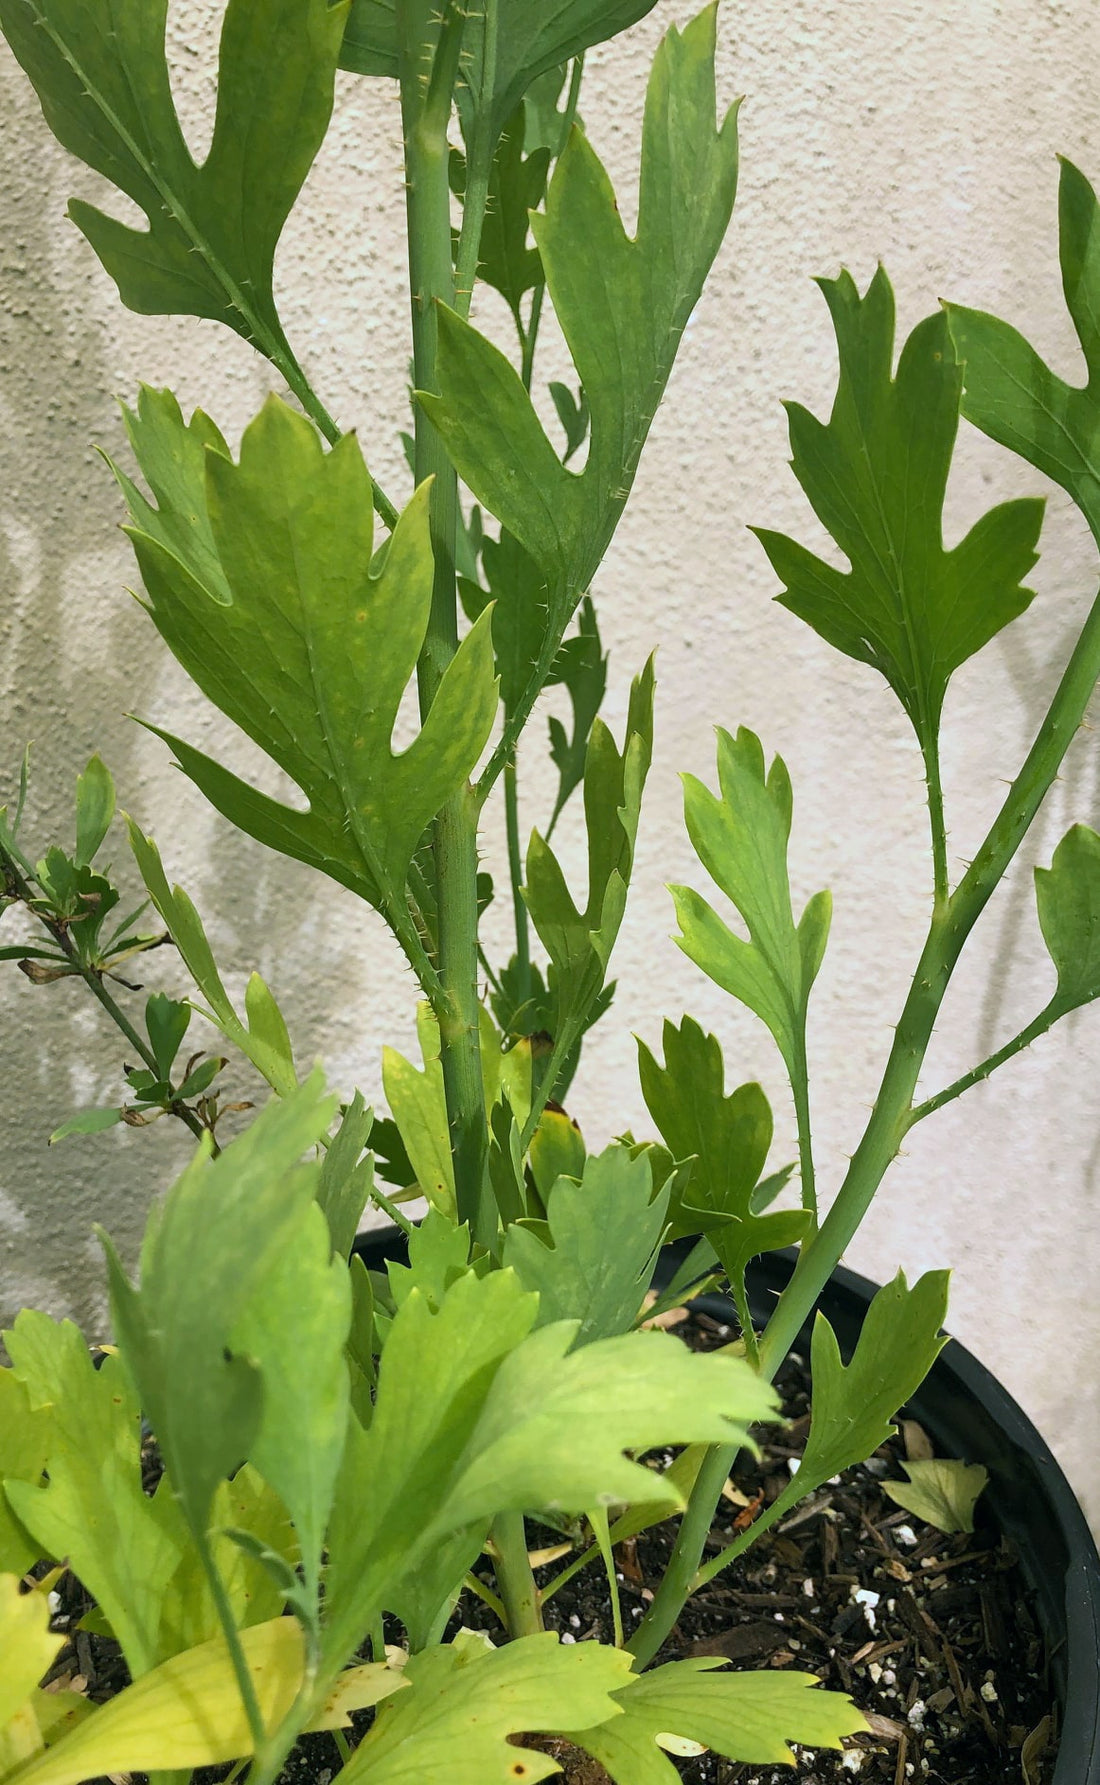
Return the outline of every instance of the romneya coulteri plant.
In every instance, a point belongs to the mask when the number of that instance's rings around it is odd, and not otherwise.
[[[1058,975],[1051,1002],[1021,1033],[934,1097],[914,1100],[930,1033],[959,954],[1051,785],[1100,671],[1100,606],[1090,614],[997,820],[958,884],[949,884],[937,737],[948,677],[1027,606],[1042,503],[1007,502],[946,551],[941,509],[960,412],[1069,490],[1099,538],[1100,241],[1093,190],[1068,163],[1061,173],[1061,235],[1065,296],[1091,372],[1088,388],[1069,388],[1006,323],[951,308],[919,324],[895,359],[889,281],[824,281],[841,368],[830,420],[790,407],[794,473],[850,567],[840,572],[785,536],[760,532],[789,610],[891,683],[924,754],[932,848],[932,918],[873,1111],[824,1219],[814,1181],[805,1036],[810,994],[828,940],[829,894],[793,914],[786,866],[793,798],[785,767],[748,731],[718,733],[718,792],[689,777],[685,817],[700,862],[738,916],[733,927],[696,888],[674,888],[682,950],[769,1029],[790,1077],[798,1119],[797,1198],[768,1163],[772,1118],[758,1085],[726,1093],[719,1045],[687,1017],[639,1062],[657,1140],[625,1139],[592,1158],[561,1107],[586,1029],[605,1012],[651,747],[653,669],[637,675],[621,745],[597,716],[607,674],[590,589],[624,506],[678,343],[730,219],[737,175],[736,108],[716,113],[713,5],[660,44],[645,103],[637,235],[629,238],[578,108],[584,52],[650,11],[640,0],[230,0],[224,19],[214,140],[196,167],[176,119],[164,52],[165,0],[0,0],[0,22],[61,143],[142,207],[149,227],[136,231],[77,199],[69,212],[132,309],[220,319],[267,357],[282,383],[232,452],[212,419],[148,388],[125,416],[132,458],[116,466],[150,619],[198,686],[294,780],[309,809],[285,806],[156,726],[192,783],[239,829],[351,889],[383,915],[420,986],[422,1067],[387,1053],[385,1120],[300,1073],[274,993],[254,974],[241,1012],[228,997],[196,909],[135,824],[128,836],[150,903],[116,924],[117,887],[101,862],[116,791],[98,757],[77,780],[75,848],[30,852],[22,822],[27,770],[0,830],[3,901],[29,924],[4,951],[35,984],[81,979],[126,1037],[126,1101],[73,1118],[63,1134],[172,1116],[196,1134],[196,1156],[149,1222],[136,1286],[105,1239],[116,1347],[97,1370],[77,1329],[28,1310],[14,1322],[0,1390],[0,1779],[37,1785],[238,1760],[269,1785],[302,1731],[332,1729],[350,1780],[534,1781],[558,1770],[538,1737],[564,1733],[621,1785],[667,1785],[693,1742],[737,1760],[784,1762],[791,1742],[834,1747],[862,1718],[810,1675],[734,1673],[697,1658],[650,1668],[684,1603],[800,1498],[877,1447],[944,1342],[945,1273],[882,1289],[847,1366],[825,1321],[814,1328],[812,1425],[800,1471],[768,1513],[703,1563],[714,1507],[748,1427],[775,1409],[771,1381],[911,1128],[1100,991],[1100,838],[1077,825],[1036,877],[1039,921]],[[272,297],[274,248],[328,125],[338,66],[401,83],[415,387],[411,498],[395,504],[298,365]],[[66,1563],[95,1599],[94,1625],[120,1642],[133,1682],[107,1706],[38,1688],[62,1639],[49,1631],[47,1592]],[[702,1280],[727,1282],[745,1328],[739,1344],[705,1357],[641,1325],[662,1241],[691,1242],[663,1303]],[[558,798],[522,858],[514,752],[548,684],[567,688],[573,726],[550,722]],[[682,1512],[668,1573],[639,1627],[624,1641],[611,1551],[616,1540]],[[516,952],[495,968],[479,950],[478,830],[503,792]],[[220,1146],[222,1056],[181,1056],[194,1009],[265,1078],[274,1097],[237,1137]],[[564,1577],[605,1566],[614,1641],[561,1644],[543,1614]],[[557,444],[532,400],[540,316],[551,306],[573,358],[575,386],[552,385]],[[188,997],[151,996],[139,1016],[121,969],[168,937],[193,983]],[[779,1245],[798,1245],[798,1268],[759,1335],[745,1306],[746,1263]],[[375,1275],[349,1254],[363,1211],[372,1202],[409,1231],[409,1262]],[[576,904],[550,842],[560,810],[582,790],[589,852],[588,894]],[[479,279],[503,294],[517,326],[512,360],[468,321]],[[577,1553],[540,1592],[527,1548],[529,1518],[560,1528]],[[470,1591],[499,1615],[496,1642],[459,1626]],[[394,718],[415,677],[420,731],[395,754]],[[165,1469],[155,1494],[142,1491],[142,1414]],[[377,1706],[354,1753],[343,1733],[351,1709]],[[405,1644],[386,1647],[383,1614],[401,1620]],[[414,1226],[401,1205],[419,1194],[430,1212]]]

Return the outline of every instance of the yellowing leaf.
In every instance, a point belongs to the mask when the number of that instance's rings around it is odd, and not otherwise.
[[[383,1086],[387,1100],[412,1165],[420,1191],[437,1211],[454,1220],[457,1211],[453,1164],[442,1071],[438,1058],[428,1059],[422,1072],[395,1050],[387,1046],[383,1050]]]
[[[319,1214],[313,1201],[319,1168],[301,1163],[302,1154],[325,1134],[335,1112],[335,1099],[324,1096],[318,1071],[289,1097],[274,1101],[213,1162],[201,1148],[147,1228],[142,1251],[140,1291],[132,1287],[108,1243],[108,1262],[113,1323],[162,1451],[169,1478],[192,1530],[204,1529],[217,1486],[241,1463],[259,1429],[262,1414],[264,1361],[232,1349],[233,1326],[267,1274],[288,1251],[292,1256],[303,1222]]]
[[[227,1762],[252,1753],[251,1734],[227,1646],[222,1637],[166,1661],[101,1708],[41,1756],[17,1772],[6,1785],[75,1785],[98,1774],[190,1768]],[[265,1725],[269,1730],[285,1714],[302,1684],[304,1669],[304,1638],[296,1619],[283,1617],[241,1632],[240,1639]],[[357,1667],[338,1679],[310,1728],[328,1729],[346,1726],[351,1710],[374,1704],[403,1686],[403,1675],[384,1664]]]
[[[3,1483],[8,1480],[37,1484],[41,1478],[47,1456],[49,1411],[40,1406],[32,1408],[25,1386],[11,1369],[0,1368],[0,1570],[21,1576],[43,1553],[35,1540],[20,1522],[5,1493]]]
[[[162,1598],[186,1546],[186,1531],[169,1499],[151,1498],[142,1491],[139,1405],[126,1371],[116,1358],[108,1358],[96,1371],[85,1338],[71,1322],[56,1323],[37,1310],[23,1310],[6,1338],[15,1369],[35,1404],[50,1406],[49,1478],[46,1485],[9,1481],[7,1497],[24,1526],[35,1535],[40,1554],[67,1559],[102,1609],[123,1648],[132,1675],[143,1674],[161,1658],[158,1643]]]
[[[988,1471],[981,1465],[969,1465],[959,1459],[926,1459],[901,1462],[909,1478],[908,1484],[885,1479],[881,1484],[884,1492],[899,1505],[945,1533],[969,1533],[974,1531],[974,1511],[977,1500],[988,1482]]]
[[[21,1593],[18,1576],[0,1573],[0,1737],[25,1704],[64,1644],[64,1637],[52,1635],[49,1630],[49,1609],[45,1596],[35,1592]]]

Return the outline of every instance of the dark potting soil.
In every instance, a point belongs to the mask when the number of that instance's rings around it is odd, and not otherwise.
[[[1034,1606],[1013,1547],[983,1520],[980,1501],[974,1534],[946,1536],[899,1507],[883,1492],[882,1478],[903,1479],[899,1462],[921,1441],[920,1429],[903,1422],[900,1436],[809,1498],[687,1604],[658,1660],[715,1655],[742,1669],[770,1668],[814,1673],[826,1687],[847,1691],[869,1720],[869,1731],[849,1739],[843,1752],[796,1749],[794,1769],[729,1762],[711,1753],[671,1762],[689,1785],[987,1785],[1049,1785],[1057,1749],[1057,1710]],[[804,1446],[809,1424],[809,1373],[804,1359],[793,1353],[777,1380],[786,1424],[756,1429],[760,1458],[741,1457],[706,1544],[713,1555],[778,1496]],[[53,1671],[55,1678],[102,1702],[129,1681],[116,1643],[74,1627],[91,1604],[71,1575],[63,1576],[57,1627],[73,1632]],[[625,1628],[636,1628],[667,1566],[677,1526],[672,1520],[616,1548],[617,1580]],[[583,1570],[548,1603],[545,1621],[567,1641],[612,1640],[609,1592],[601,1564]],[[331,1735],[305,1736],[282,1776],[285,1785],[329,1785],[341,1763]],[[566,1785],[608,1785],[603,1771],[563,1742],[539,1741],[563,1766]],[[694,1310],[674,1329],[696,1350],[728,1344],[731,1329]],[[500,1635],[494,1616],[480,1600],[466,1594],[453,1621]],[[561,1546],[562,1533],[534,1528],[531,1543]],[[536,1573],[544,1587],[569,1560],[563,1555]],[[368,1727],[373,1713],[362,1713],[349,1737],[352,1746]],[[213,1785],[228,1768],[201,1772],[198,1785]],[[492,1586],[491,1562],[478,1569]]]

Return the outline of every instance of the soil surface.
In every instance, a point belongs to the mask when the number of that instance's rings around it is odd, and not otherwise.
[[[869,1732],[849,1739],[843,1752],[795,1750],[795,1769],[731,1763],[711,1754],[671,1761],[688,1785],[910,1785],[1050,1785],[1057,1748],[1057,1709],[1033,1601],[1012,1546],[983,1521],[980,1501],[974,1534],[946,1536],[896,1506],[883,1491],[882,1478],[903,1479],[900,1459],[920,1452],[921,1430],[904,1421],[897,1439],[814,1494],[688,1603],[659,1661],[702,1655],[723,1657],[739,1669],[774,1668],[816,1673],[826,1686],[848,1692],[869,1719]],[[793,1353],[777,1380],[786,1425],[757,1428],[761,1457],[741,1456],[707,1544],[713,1554],[778,1496],[801,1452],[809,1425],[809,1378],[805,1360]],[[61,1603],[55,1626],[73,1634],[53,1669],[56,1680],[103,1702],[129,1681],[116,1643],[75,1627],[91,1603],[71,1575],[57,1584]],[[581,1572],[546,1605],[546,1622],[568,1641],[613,1640],[607,1580],[599,1563]],[[642,1618],[671,1553],[676,1523],[670,1521],[617,1548],[617,1581],[626,1631]],[[306,1736],[282,1775],[286,1785],[328,1785],[342,1764],[330,1735]],[[565,1743],[539,1742],[560,1761],[568,1785],[608,1785],[604,1772]],[[695,1349],[729,1344],[732,1330],[694,1310],[674,1328]],[[465,1595],[455,1621],[500,1635],[493,1614],[476,1598]],[[563,1533],[534,1528],[531,1543],[560,1547]],[[567,1554],[536,1573],[544,1587],[569,1559]],[[226,1777],[223,1767],[199,1775],[200,1785]],[[371,1712],[359,1715],[352,1745],[370,1723]],[[491,1562],[481,1570],[492,1586]]]

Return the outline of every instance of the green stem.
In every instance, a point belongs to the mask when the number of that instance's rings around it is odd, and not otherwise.
[[[93,968],[82,962],[65,925],[39,912],[38,919],[57,946],[70,962],[106,1013],[146,1066],[158,1077],[159,1071],[154,1054],[103,983],[101,975]],[[209,1131],[185,1104],[174,1101],[169,1107],[169,1112],[182,1122],[197,1140]],[[31,899],[31,890],[10,852],[10,845],[0,853],[8,859],[8,871],[18,897],[25,903]]]
[[[944,808],[938,742],[934,737],[931,742],[923,751],[933,858],[935,904],[939,908],[949,899],[949,886]]]
[[[258,1757],[265,1744],[266,1734],[253,1680],[242,1646],[239,1633],[223,1580],[214,1558],[206,1531],[192,1523],[192,1532],[226,1643],[251,1733],[254,1752]]]
[[[911,1110],[907,1123],[909,1128],[960,1096],[976,1084],[985,1080],[1000,1066],[1030,1045],[1049,1030],[1066,1012],[1065,1007],[1055,1000],[1018,1034],[990,1057],[935,1095]]]
[[[760,1374],[772,1381],[859,1226],[916,1113],[911,1102],[939,1009],[962,948],[1027,832],[1082,721],[1100,672],[1100,595],[1095,600],[1035,740],[987,836],[953,895],[936,909],[894,1039],[872,1115],[834,1203],[816,1233],[802,1248],[795,1271],[773,1310],[760,1347]],[[692,1589],[721,1488],[737,1452],[733,1446],[713,1448],[700,1469],[666,1574],[653,1602],[629,1646],[642,1666],[651,1660],[670,1631]]]
[[[563,143],[566,142],[576,119],[585,58],[583,51],[573,59],[570,82],[566,105],[564,112],[562,129]]]
[[[574,602],[560,620],[549,621],[531,677],[511,712],[507,714],[500,738],[479,778],[476,789],[479,806],[484,805],[501,772],[514,757],[519,738],[528,722],[535,703],[549,676],[567,627],[577,604]]]
[[[613,1548],[606,1508],[602,1507],[592,1511],[587,1515],[602,1558],[610,1596],[613,1632],[613,1645],[617,1648],[624,1648],[624,1636],[621,1605]]]
[[[512,1512],[499,1514],[492,1527],[492,1540],[496,1551],[495,1570],[507,1628],[512,1638],[540,1633],[543,1628],[540,1597],[531,1568],[527,1546],[524,1515]]]
[[[416,1230],[415,1223],[402,1213],[396,1204],[373,1184],[369,1197],[388,1217],[392,1222],[411,1238]]]
[[[521,377],[525,390],[529,393],[532,387],[534,358],[545,292],[545,280],[533,287],[529,321],[526,329],[520,327],[521,346],[522,352]]]
[[[491,110],[496,74],[499,0],[481,0],[482,26],[481,91],[478,97],[468,145],[466,180],[455,274],[455,302],[460,315],[468,317],[476,278],[481,239],[496,144],[492,133]]]
[[[746,1291],[743,1272],[739,1272],[736,1279],[730,1278],[730,1287],[744,1341],[747,1361],[755,1368],[759,1369],[759,1346]]]
[[[681,1522],[672,1556],[653,1601],[627,1646],[639,1670],[649,1665],[672,1629],[685,1603],[711,1527],[720,1495],[737,1452],[736,1446],[717,1446],[709,1450],[702,1463]]]
[[[504,773],[505,806],[508,858],[512,892],[516,941],[516,950],[521,1004],[525,1004],[531,997],[531,974],[529,924],[527,906],[522,894],[523,870],[518,805],[517,771],[514,759],[506,767]]]
[[[497,1617],[503,1627],[507,1628],[507,1614],[502,1600],[472,1571],[465,1576],[465,1587],[482,1601]]]
[[[699,1590],[706,1585],[755,1543],[759,1537],[791,1511],[791,1506],[780,1497],[720,1552],[698,1568],[689,1586],[689,1595]]]
[[[476,1240],[486,1244],[496,1232],[488,1181],[487,1138],[480,1057],[477,987],[477,805],[469,786],[454,794],[434,820],[434,856],[438,933],[438,964],[442,993],[436,1008],[440,1031],[442,1068],[454,1158],[459,1221],[469,1221]],[[454,304],[447,133],[464,16],[456,0],[449,1],[435,39],[427,0],[410,0],[398,13],[402,113],[405,144],[408,238],[415,381],[418,390],[435,390],[439,303]],[[458,510],[457,478],[440,438],[419,406],[415,418],[415,472],[417,483],[432,478],[430,525],[435,565],[431,611],[418,666],[420,713],[426,719],[444,674],[458,648],[455,551]],[[433,40],[437,44],[428,69],[426,62]]]
[[[797,1034],[796,1052],[791,1082],[795,1106],[800,1167],[801,1200],[803,1208],[811,1212],[816,1227],[818,1210],[809,1103],[809,1084],[805,1037],[805,1012]]]

